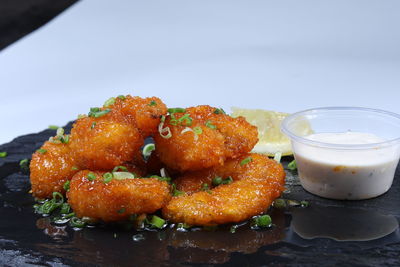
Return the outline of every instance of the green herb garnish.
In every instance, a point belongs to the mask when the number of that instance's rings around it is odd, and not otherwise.
[[[250,157],[248,157],[244,159],[240,162],[240,166],[243,166],[251,162],[252,160],[252,158]]]
[[[288,169],[293,171],[297,169],[297,164],[296,160],[292,160],[287,166]]]

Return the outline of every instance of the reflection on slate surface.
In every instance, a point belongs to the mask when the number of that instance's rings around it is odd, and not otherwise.
[[[397,172],[394,184],[388,193],[375,199],[362,201],[338,201],[323,199],[305,192],[298,183],[296,173],[289,172],[285,198],[310,201],[311,206],[307,208],[271,209],[269,213],[273,220],[274,228],[260,231],[251,230],[248,224],[241,225],[233,235],[228,229],[221,227],[214,232],[200,231],[179,232],[174,229],[165,229],[159,232],[139,232],[107,226],[91,228],[75,231],[68,226],[51,223],[50,219],[33,213],[33,198],[27,193],[30,189],[28,175],[21,172],[18,164],[21,159],[30,158],[31,153],[56,132],[50,129],[40,133],[20,137],[9,143],[0,146],[0,151],[7,151],[10,155],[0,160],[0,243],[0,265],[12,265],[37,264],[62,266],[68,265],[92,266],[96,265],[111,266],[144,266],[165,265],[182,266],[203,264],[240,265],[261,265],[270,263],[281,264],[286,266],[303,264],[326,265],[335,265],[352,264],[369,266],[384,265],[400,265],[400,237],[398,223],[400,216],[400,186],[399,169]],[[145,238],[140,241],[134,241],[132,236],[139,233]],[[288,158],[283,161],[285,165],[292,159]],[[348,240],[340,242],[333,239]],[[369,241],[355,242],[360,239]]]

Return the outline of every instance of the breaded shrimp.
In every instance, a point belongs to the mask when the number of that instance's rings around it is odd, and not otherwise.
[[[32,159],[30,165],[30,178],[33,196],[39,198],[51,198],[53,192],[64,192],[63,186],[65,182],[71,178],[78,170],[75,165],[76,164],[69,147],[68,144],[62,143],[54,143],[47,140],[42,147],[32,155]]]
[[[129,178],[120,180],[114,179],[108,182],[103,178],[104,172],[93,172],[85,170],[79,172],[72,177],[70,184],[70,188],[67,194],[68,202],[78,217],[82,217],[86,216],[96,220],[99,219],[106,222],[126,220],[133,214],[152,213],[161,208],[170,200],[170,187],[166,182],[153,178]]]
[[[200,180],[203,188],[205,183],[210,190],[194,192],[199,189],[199,175],[193,173],[175,180],[179,188],[184,191],[186,188],[193,193],[171,198],[173,199],[163,208],[163,217],[173,222],[183,222],[192,225],[212,225],[243,221],[261,213],[267,209],[271,204],[273,200],[279,196],[283,190],[285,174],[282,165],[274,161],[263,155],[251,153],[241,156],[240,158],[228,160],[223,166],[218,166],[208,170]],[[233,183],[219,185],[212,189],[212,181],[215,176],[225,178],[229,176],[233,179]]]
[[[233,118],[223,113],[222,109],[218,109],[204,105],[175,111],[171,111],[159,128],[159,134],[154,135],[157,153],[162,162],[171,168],[183,172],[189,170],[199,170],[223,164],[226,159],[235,158],[250,151],[258,141],[258,135],[257,128],[248,123],[243,117]]]
[[[84,117],[77,120],[72,129],[71,134],[71,147],[78,164],[82,169],[101,170],[108,170],[117,165],[121,165],[127,162],[134,161],[140,153],[137,153],[143,145],[146,137],[156,132],[161,116],[167,112],[165,104],[159,99],[155,97],[149,98],[144,98],[127,96],[123,97],[112,98],[105,107],[97,109],[92,109],[88,117]]]

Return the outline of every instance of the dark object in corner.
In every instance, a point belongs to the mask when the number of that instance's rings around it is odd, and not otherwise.
[[[0,50],[1,50],[33,31],[37,29],[49,21],[76,2],[78,0],[23,0],[25,1],[17,0],[0,0]]]

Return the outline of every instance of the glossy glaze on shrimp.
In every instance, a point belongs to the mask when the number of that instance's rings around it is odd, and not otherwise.
[[[204,105],[179,110],[176,112],[172,111],[165,121],[160,126],[160,134],[155,135],[154,139],[156,144],[158,156],[162,162],[171,168],[182,172],[190,170],[199,170],[223,164],[226,159],[235,158],[250,151],[258,141],[258,135],[257,128],[248,123],[243,117],[233,118],[227,115],[220,109]]]
[[[101,220],[106,222],[115,221],[127,220],[131,214],[153,213],[164,206],[170,200],[170,186],[164,181],[160,181],[154,178],[128,178],[121,180],[113,179],[107,182],[103,176],[105,172],[93,172],[85,170],[79,172],[72,177],[70,184],[70,188],[67,193],[68,201],[75,213],[79,217],[89,217],[95,220]]]
[[[248,219],[263,212],[271,205],[272,201],[280,195],[283,190],[285,174],[282,165],[270,159],[266,156],[252,153],[253,154],[247,154],[239,158],[228,160],[222,167],[215,167],[207,171],[203,171],[204,176],[192,173],[182,177],[175,181],[181,190],[187,189],[193,193],[171,198],[173,199],[163,208],[163,214],[165,218],[174,222],[183,222],[192,225],[211,225],[238,222]],[[233,182],[229,184],[220,185],[213,188],[212,181],[216,176],[223,177],[232,177]],[[197,186],[197,191],[202,189],[206,183],[208,190],[195,192]]]
[[[30,163],[30,178],[33,196],[39,198],[51,198],[53,192],[64,192],[63,185],[68,180],[78,171],[75,160],[72,154],[68,144],[62,143],[55,143],[47,140],[42,147],[32,155],[32,159]]]
[[[111,169],[115,166],[124,164],[126,162],[134,161],[141,155],[137,153],[143,145],[146,137],[155,133],[159,124],[161,115],[165,114],[167,111],[165,104],[159,99],[155,97],[145,98],[127,96],[114,98],[107,106],[97,110],[92,110],[89,116],[78,119],[73,126],[71,133],[71,147],[77,162],[81,169],[102,170],[107,170]]]

